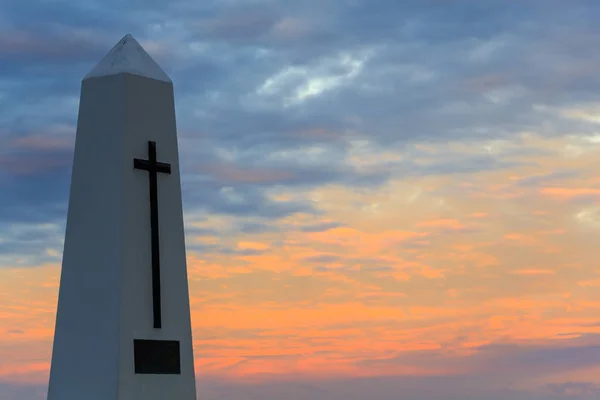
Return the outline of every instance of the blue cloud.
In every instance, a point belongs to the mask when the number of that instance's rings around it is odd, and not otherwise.
[[[591,51],[599,33],[596,3],[586,0],[566,2],[531,0],[511,2],[496,0],[475,3],[465,0],[356,0],[308,1],[285,4],[271,1],[236,2],[175,0],[171,2],[149,1],[142,7],[135,3],[83,1],[31,5],[13,0],[6,1],[0,34],[0,106],[0,139],[11,143],[19,138],[50,135],[48,126],[75,127],[80,80],[124,33],[133,33],[174,79],[186,210],[265,220],[264,224],[297,212],[319,213],[309,202],[274,203],[266,193],[274,187],[309,189],[318,185],[377,186],[397,176],[472,172],[513,167],[506,154],[465,158],[443,154],[431,165],[422,168],[409,160],[402,163],[380,163],[368,170],[348,166],[352,140],[368,141],[374,149],[400,150],[410,142],[427,141],[442,144],[448,141],[510,137],[526,130],[548,135],[596,132],[595,124],[567,119],[549,109],[598,101],[600,82],[596,78],[600,57]],[[60,147],[26,149],[10,145],[0,150],[0,218],[8,223],[57,221],[65,216],[74,128],[67,128]],[[277,171],[268,179],[244,180],[230,170],[253,172]],[[311,147],[325,149],[320,159],[296,156]]]

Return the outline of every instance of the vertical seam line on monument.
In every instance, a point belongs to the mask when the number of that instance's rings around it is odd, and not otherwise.
[[[123,345],[122,330],[124,315],[123,307],[125,294],[124,291],[124,280],[128,273],[131,267],[126,263],[127,259],[123,244],[123,240],[126,233],[125,229],[126,224],[121,224],[119,243],[120,249],[121,266],[120,271],[121,277],[119,291],[119,311],[118,325],[117,354],[117,371],[120,371],[120,361],[123,350]],[[121,166],[120,171],[125,171],[128,151],[128,137],[125,132],[127,131],[129,122],[127,118],[128,98],[126,98],[128,81],[123,75],[117,78],[122,81],[121,87],[123,91],[120,96],[122,103],[120,109],[122,114],[118,117],[122,120],[121,126],[123,131],[118,134],[121,144],[122,153],[120,158],[121,162]],[[122,222],[127,214],[126,206],[128,203],[126,187],[126,179],[125,174],[121,173],[121,203],[119,219]],[[121,376],[117,373],[117,383],[115,397],[119,398]],[[116,76],[113,80],[117,80]]]

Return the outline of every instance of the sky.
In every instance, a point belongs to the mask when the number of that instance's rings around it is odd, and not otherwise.
[[[0,34],[0,400],[46,399],[81,79],[124,34],[131,33],[173,79],[175,91],[198,399],[261,400],[584,400],[600,398],[600,281],[598,236],[600,229],[600,178],[597,173],[600,155],[600,8],[596,0],[304,0],[300,2],[264,0],[29,1],[1,0]]]

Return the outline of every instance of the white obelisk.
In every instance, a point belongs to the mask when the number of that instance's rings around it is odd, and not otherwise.
[[[131,35],[126,35],[83,80],[76,139],[48,396],[48,400],[192,400],[196,398],[178,153],[172,81]]]

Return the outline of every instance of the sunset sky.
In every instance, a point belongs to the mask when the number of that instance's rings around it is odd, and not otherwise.
[[[583,400],[600,398],[600,3],[596,0],[267,0],[27,1],[3,0],[0,22],[0,400],[46,399],[81,79],[124,34],[131,33],[173,79],[175,90],[197,383],[200,400]]]

